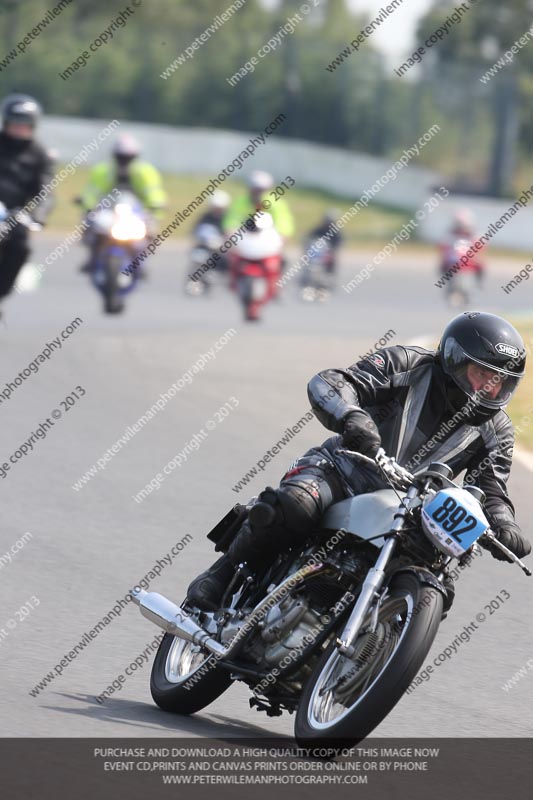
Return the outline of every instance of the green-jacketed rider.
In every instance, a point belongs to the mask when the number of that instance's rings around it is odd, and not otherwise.
[[[91,226],[91,212],[97,207],[99,202],[115,189],[133,192],[153,219],[158,218],[166,206],[167,198],[159,171],[150,163],[140,160],[141,149],[137,140],[128,134],[121,134],[115,142],[113,149],[113,161],[97,163],[91,170],[88,182],[78,200],[85,210],[85,221],[88,226],[83,237],[83,241],[90,253],[88,262],[81,267],[81,272],[90,272],[96,257],[100,239]],[[144,268],[138,272],[140,277],[147,277]],[[153,235],[153,225],[149,224],[148,230],[149,236]]]
[[[248,192],[237,197],[232,203],[224,218],[223,224],[226,231],[230,233],[237,229],[258,210],[265,211],[271,215],[275,228],[281,237],[285,240],[289,239],[294,233],[294,222],[292,214],[286,200],[282,197],[276,200],[270,198],[269,193],[274,184],[273,178],[269,173],[262,171],[253,171],[249,177],[248,182]],[[264,205],[264,201],[268,202]]]
[[[81,202],[86,212],[94,209],[100,200],[107,195],[115,188],[127,189],[135,194],[147,210],[156,215],[166,206],[167,198],[159,171],[151,164],[140,159],[140,145],[133,137],[127,134],[123,134],[117,138],[113,150],[113,161],[97,163],[91,170],[88,183],[81,194]]]

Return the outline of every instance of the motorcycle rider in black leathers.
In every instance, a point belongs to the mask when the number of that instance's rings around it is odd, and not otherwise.
[[[225,213],[226,213],[231,201],[230,195],[222,190],[215,190],[209,201],[208,210],[197,220],[193,234],[200,225],[207,224],[215,226],[221,234],[225,233],[223,222]]]
[[[343,213],[335,209],[330,209],[326,213],[321,221],[307,235],[306,240],[306,250],[312,248],[313,243],[319,242],[325,236],[329,249],[329,257],[328,261],[325,265],[325,269],[327,273],[332,275],[336,273],[337,259],[337,253],[343,242],[343,236],[339,231],[332,229],[332,226]]]
[[[505,320],[489,313],[465,312],[448,323],[436,353],[419,347],[392,346],[380,350],[345,369],[328,369],[312,377],[307,390],[314,413],[321,423],[336,434],[298,459],[284,476],[278,489],[265,488],[222,558],[190,584],[187,601],[203,610],[217,610],[224,592],[240,564],[249,572],[263,571],[281,553],[306,540],[329,505],[350,495],[371,492],[386,486],[374,470],[334,451],[343,447],[373,457],[381,447],[414,474],[436,461],[448,463],[455,477],[465,470],[464,484],[478,485],[486,494],[485,513],[497,538],[521,559],[532,550],[514,518],[514,508],[506,490],[512,459],[514,437],[512,423],[504,410],[525,371],[526,352],[520,334]],[[508,560],[501,550],[485,545],[497,559]]]
[[[29,204],[28,212],[32,220],[43,225],[53,205],[52,192],[46,192],[41,199],[36,199],[53,178],[53,158],[43,147],[34,140],[34,134],[41,112],[40,106],[32,97],[15,93],[5,99],[2,106],[2,129],[0,133],[0,200],[8,211],[19,210]],[[28,228],[9,216],[0,230],[0,302],[11,292],[17,276],[30,253]]]
[[[218,230],[221,238],[221,245],[225,238],[224,219],[231,202],[231,198],[229,194],[221,190],[215,190],[209,202],[208,209],[198,220],[195,225],[192,235],[201,241],[201,236],[198,236],[202,226],[207,225],[212,226]],[[218,255],[218,260],[215,268],[218,273],[226,272],[228,268],[228,258],[227,254],[216,251]]]

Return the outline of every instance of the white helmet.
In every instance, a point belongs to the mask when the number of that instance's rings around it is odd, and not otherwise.
[[[248,176],[248,185],[251,191],[263,192],[267,191],[273,187],[274,183],[273,177],[268,172],[259,170],[255,170]]]
[[[468,208],[461,208],[455,212],[453,220],[453,227],[455,230],[459,230],[467,232],[473,235],[475,224],[474,216]]]
[[[118,158],[131,159],[138,157],[140,155],[141,149],[139,142],[130,134],[124,133],[126,134],[120,134],[115,141],[113,148],[113,155]]]
[[[209,204],[211,208],[216,209],[226,209],[229,205],[231,200],[230,196],[227,192],[220,190],[215,190],[213,194],[210,199]]]

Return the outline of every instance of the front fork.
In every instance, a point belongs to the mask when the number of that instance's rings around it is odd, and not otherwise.
[[[345,626],[336,643],[339,652],[350,658],[356,653],[354,645],[359,635],[362,626],[373,604],[375,604],[375,620],[377,620],[380,596],[379,594],[384,582],[388,565],[397,547],[399,535],[404,527],[406,517],[409,513],[414,500],[418,498],[418,488],[412,485],[408,490],[402,504],[396,513],[389,537],[381,550],[375,565],[369,570],[363,583],[359,597]]]

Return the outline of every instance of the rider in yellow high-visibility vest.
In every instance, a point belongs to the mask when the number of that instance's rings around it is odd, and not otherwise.
[[[275,228],[281,237],[285,240],[291,237],[294,233],[294,220],[286,200],[282,197],[274,201],[268,196],[274,185],[273,177],[268,173],[260,170],[251,173],[248,180],[248,191],[234,199],[223,221],[224,227],[227,232],[232,232],[239,228],[245,220],[249,218],[258,210],[267,211],[271,215]],[[264,200],[269,201],[264,205]]]
[[[140,160],[140,145],[133,137],[127,134],[123,134],[117,138],[113,150],[113,161],[96,164],[91,170],[88,183],[81,194],[81,202],[86,211],[93,210],[99,201],[117,187],[130,190],[137,196],[146,209],[153,213],[160,211],[165,207],[167,199],[159,171],[152,165],[147,162]]]
[[[90,222],[90,212],[96,208],[99,202],[116,188],[132,192],[153,217],[159,217],[166,204],[167,198],[159,171],[152,165],[140,159],[140,145],[130,134],[122,134],[116,140],[113,149],[113,161],[97,163],[91,170],[89,180],[82,193],[79,200],[86,213],[86,221]],[[86,231],[83,240],[91,252],[88,262],[80,269],[85,272],[90,271],[98,244],[98,237],[90,227]],[[147,277],[143,268],[139,273],[140,277]]]

